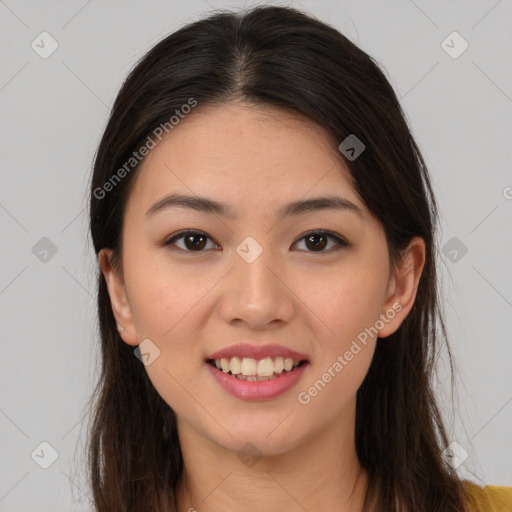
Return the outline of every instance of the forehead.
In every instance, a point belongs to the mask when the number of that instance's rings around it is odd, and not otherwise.
[[[203,107],[199,106],[170,131],[150,152],[138,170],[130,199],[131,209],[148,207],[150,203],[171,192],[213,197],[233,205],[236,209],[253,208],[274,210],[284,203],[308,196],[316,196],[336,193],[365,208],[353,186],[350,174],[337,150],[336,143],[324,128],[298,114],[282,109],[235,103]]]

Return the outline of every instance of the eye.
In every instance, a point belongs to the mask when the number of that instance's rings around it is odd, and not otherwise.
[[[189,252],[201,252],[207,244],[207,240],[211,240],[211,238],[203,232],[194,230],[188,230],[171,236],[168,240],[164,241],[162,245],[170,248],[171,250],[184,253]],[[184,248],[176,247],[171,247],[179,240],[183,240]]]
[[[327,231],[316,230],[308,233],[298,240],[297,243],[305,239],[305,246],[309,249],[307,252],[329,253],[342,247],[348,247],[350,244],[337,235],[334,234]],[[323,250],[328,244],[329,239],[334,240],[335,244],[334,248],[331,248],[327,250]]]
[[[203,232],[195,230],[186,230],[172,236],[163,242],[162,246],[168,247],[173,251],[185,253],[196,252],[203,252],[209,241],[213,242],[211,238]],[[303,240],[305,240],[306,247],[313,250],[308,250],[307,252],[329,253],[342,247],[348,247],[350,244],[337,235],[326,231],[317,230],[308,233],[298,240],[294,245]],[[329,239],[334,240],[335,246],[328,250],[324,250],[328,244]],[[183,240],[184,247],[178,247],[175,242]],[[214,244],[213,245],[218,248],[218,245]]]

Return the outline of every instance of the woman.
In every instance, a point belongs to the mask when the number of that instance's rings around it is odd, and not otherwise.
[[[344,511],[468,511],[506,508],[512,489],[480,488],[461,481],[445,455],[450,446],[430,383],[440,335],[446,336],[437,296],[435,249],[436,205],[424,163],[390,84],[372,59],[333,28],[291,8],[260,7],[242,14],[221,13],[184,27],[157,44],[133,69],[120,91],[96,155],[91,188],[90,227],[99,264],[98,307],[102,347],[102,375],[96,390],[89,448],[92,487],[97,511],[329,510]]]

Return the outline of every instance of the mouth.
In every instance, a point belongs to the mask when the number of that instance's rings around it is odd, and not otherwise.
[[[262,359],[258,359],[247,357],[225,357],[218,359],[207,359],[206,362],[215,369],[241,381],[256,382],[260,382],[283,378],[285,376],[294,372],[308,364],[308,360],[303,360],[281,357],[267,357]]]

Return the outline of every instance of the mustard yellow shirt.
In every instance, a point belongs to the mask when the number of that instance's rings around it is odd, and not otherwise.
[[[490,485],[483,487],[468,481],[464,482],[464,487],[467,492],[469,500],[469,512],[512,512],[512,487],[504,486],[496,486]]]

